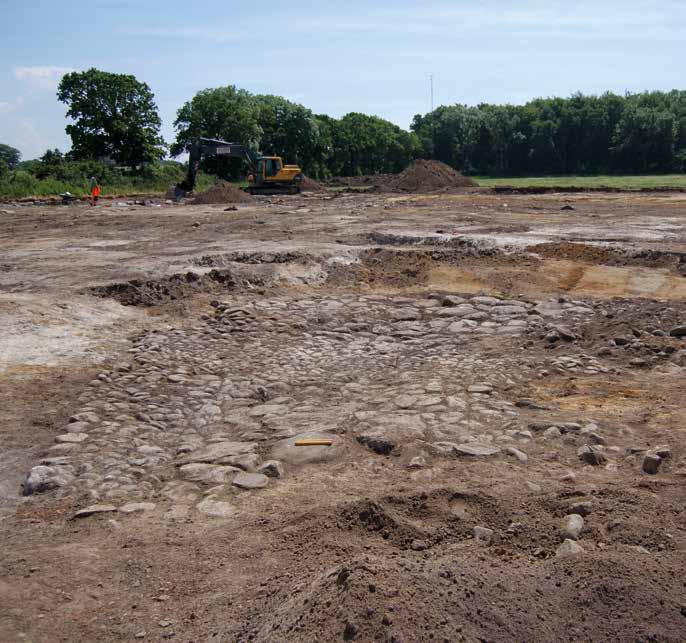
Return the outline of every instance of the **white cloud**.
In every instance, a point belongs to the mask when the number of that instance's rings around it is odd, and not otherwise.
[[[319,16],[299,18],[292,30],[386,34],[404,34],[408,37],[445,35],[458,39],[468,38],[476,33],[479,38],[483,37],[481,30],[488,30],[491,36],[524,32],[546,36],[552,30],[556,30],[555,37],[563,37],[578,32],[581,37],[598,36],[604,38],[615,34],[623,38],[683,38],[681,25],[686,14],[683,4],[676,3],[656,4],[641,0],[632,6],[624,0],[605,0],[604,4],[593,0],[577,0],[576,4],[557,0],[523,0],[514,8],[507,8],[496,2],[482,2],[480,6],[460,7],[457,3],[421,4],[411,9],[383,8],[370,11],[359,17],[343,17],[339,20]]]
[[[14,68],[14,74],[16,79],[24,81],[37,88],[49,90],[54,90],[63,76],[67,73],[74,71],[72,68],[56,66],[20,66]]]
[[[136,37],[151,38],[165,38],[180,39],[207,40],[218,43],[229,42],[240,40],[240,33],[229,28],[225,29],[220,29],[209,27],[166,27],[124,26],[117,29],[120,35]]]
[[[14,112],[18,110],[23,106],[24,102],[24,97],[18,97],[13,101],[0,101],[0,114],[6,114]]]

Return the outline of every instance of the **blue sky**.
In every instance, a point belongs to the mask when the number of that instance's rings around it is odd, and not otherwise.
[[[279,94],[334,117],[356,110],[376,114],[408,129],[413,115],[429,109],[429,73],[435,75],[435,104],[494,102],[520,103],[539,96],[568,95],[578,90],[588,93],[686,88],[686,0],[605,0],[485,0],[429,2],[384,1],[306,2],[295,0],[272,2],[117,0],[0,0],[0,141],[19,148],[26,159],[38,156],[47,148],[70,149],[65,132],[65,106],[56,101],[55,90],[62,73],[94,67],[109,71],[134,74],[153,88],[163,121],[163,135],[171,141],[175,111],[200,89],[233,84],[256,93]],[[270,8],[262,16],[257,8]]]

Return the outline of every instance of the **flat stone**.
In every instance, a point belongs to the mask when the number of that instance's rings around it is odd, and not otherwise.
[[[139,503],[132,502],[124,505],[119,508],[120,512],[127,514],[154,510],[157,504],[150,502],[137,502]]]
[[[464,316],[464,320],[479,321],[484,321],[489,319],[489,315],[485,312],[481,311],[477,311]]]
[[[468,393],[486,394],[490,395],[493,391],[493,387],[489,385],[480,384],[474,385],[468,387]]]
[[[475,456],[491,456],[500,453],[501,449],[498,447],[474,443],[463,443],[455,446],[456,453],[460,455]]]
[[[528,458],[527,454],[520,450],[514,447],[507,447],[504,452],[514,457],[520,462],[524,464],[528,463]]]
[[[235,476],[232,483],[233,485],[243,489],[257,489],[266,487],[270,479],[266,475],[258,473],[252,473],[242,472]]]
[[[414,309],[415,308],[406,307],[393,312],[392,316],[395,321],[412,321],[420,319],[421,316],[418,310]]]
[[[472,331],[474,327],[478,325],[477,322],[470,320],[464,320],[464,319],[453,323],[448,326],[448,332],[455,333],[459,333],[467,331]]]
[[[211,463],[227,457],[245,454],[255,452],[258,443],[249,442],[221,441],[223,442],[217,442],[206,447],[193,452],[181,460],[177,461],[177,465],[181,465],[189,463]]]
[[[74,514],[73,518],[82,518],[101,513],[109,513],[114,512],[118,509],[112,505],[99,504],[95,504],[85,508],[78,511]]]
[[[259,405],[252,408],[249,413],[251,417],[260,417],[270,415],[281,415],[285,413],[288,409],[288,405],[276,404],[262,404],[264,405]]]
[[[65,429],[67,433],[83,433],[90,428],[90,424],[86,422],[74,422],[67,425]]]
[[[65,433],[67,434],[62,434],[55,437],[55,441],[58,443],[65,443],[76,444],[81,443],[88,439],[88,435],[84,433]]]
[[[417,400],[417,406],[419,410],[423,407],[439,405],[443,402],[443,398],[438,395],[427,395],[425,396],[419,396]]]
[[[524,306],[503,305],[497,307],[494,312],[497,314],[511,315],[522,314],[526,314],[527,310]]]
[[[557,548],[556,553],[556,558],[564,558],[576,556],[585,553],[585,549],[573,540],[569,539],[565,539],[561,545]]]
[[[342,447],[341,440],[338,436],[321,432],[305,432],[278,442],[274,445],[271,451],[271,458],[293,465],[299,465],[332,461],[341,455],[342,451]],[[295,441],[308,438],[311,439],[327,439],[332,440],[331,446],[295,446]]]
[[[426,426],[422,418],[418,415],[398,413],[390,413],[381,418],[383,429],[396,438],[423,438]]]
[[[158,455],[164,453],[164,448],[154,445],[142,445],[136,448],[138,452],[144,455]]]
[[[473,305],[466,303],[464,304],[460,304],[447,310],[438,310],[437,313],[442,316],[463,316],[468,314],[475,313],[477,310]]]
[[[454,307],[463,304],[467,301],[463,298],[458,296],[449,295],[442,298],[441,302],[442,306],[447,307]]]
[[[201,463],[190,463],[179,467],[179,474],[185,481],[198,482],[210,485],[226,484],[232,479],[233,475],[241,471],[238,467]]]
[[[224,464],[234,466],[249,472],[255,470],[259,463],[260,457],[254,453],[247,453],[244,454],[228,456],[225,458],[221,458],[215,462],[218,464]]]
[[[562,536],[566,539],[576,540],[584,527],[584,520],[582,516],[578,514],[568,514],[563,519],[560,529]]]
[[[394,400],[395,405],[399,408],[404,409],[412,408],[415,404],[417,400],[416,397],[409,395],[402,395]]]
[[[472,303],[476,304],[480,304],[490,306],[494,306],[502,303],[502,300],[493,297],[485,296],[476,296],[468,300]]]
[[[196,509],[203,514],[214,517],[225,518],[235,516],[238,512],[237,508],[229,502],[217,500],[210,497],[206,498],[196,505]]]

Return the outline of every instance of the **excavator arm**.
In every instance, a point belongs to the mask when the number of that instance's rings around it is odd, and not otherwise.
[[[223,156],[242,159],[247,165],[251,173],[256,171],[259,156],[253,151],[240,144],[200,137],[193,140],[189,148],[189,158],[187,174],[183,182],[177,184],[176,189],[177,199],[194,190],[201,161],[206,158],[214,156]]]

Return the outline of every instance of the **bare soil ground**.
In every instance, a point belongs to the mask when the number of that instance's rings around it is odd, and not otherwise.
[[[428,641],[683,641],[686,637],[686,588],[683,577],[686,542],[686,196],[679,194],[502,194],[473,190],[454,194],[336,194],[317,192],[285,197],[257,197],[228,211],[224,203],[191,205],[107,203],[98,207],[5,205],[0,232],[0,434],[0,641]],[[331,446],[295,446],[296,439],[329,439]]]

